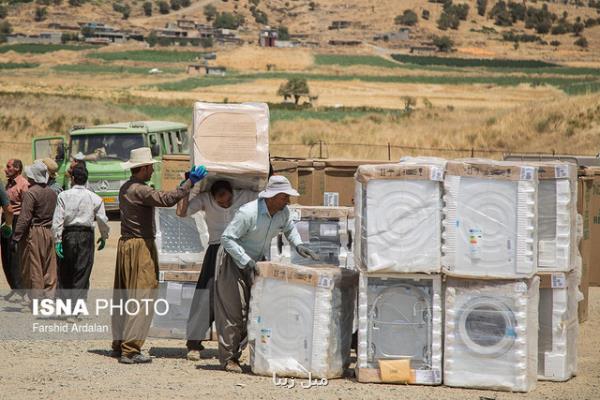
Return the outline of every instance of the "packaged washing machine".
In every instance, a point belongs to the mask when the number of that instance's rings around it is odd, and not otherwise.
[[[355,209],[356,233],[361,236],[355,245],[355,259],[361,268],[369,272],[435,273],[440,271],[441,222],[443,167],[439,165],[412,162],[400,164],[363,165],[359,167],[356,173]]]
[[[543,271],[570,271],[574,266],[577,249],[576,221],[577,217],[577,165],[570,163],[554,161],[534,163],[538,168],[539,185],[538,196],[538,270]]]
[[[192,162],[196,165],[204,165],[209,173],[207,177],[196,185],[201,191],[208,190],[214,180],[225,179],[230,181],[234,188],[247,189],[258,191],[263,189],[268,178],[269,168],[269,109],[266,103],[219,104],[196,102],[193,109]]]
[[[538,319],[539,277],[536,276],[529,280],[498,280],[480,281],[451,278],[447,280],[445,294],[444,384],[448,386],[526,392],[534,389],[537,381],[538,349]]]
[[[354,209],[350,207],[332,207],[289,205],[290,215],[299,233],[303,243],[318,254],[319,260],[314,260],[302,257],[292,250],[290,244],[282,233],[273,239],[271,245],[271,261],[301,265],[310,265],[325,264],[353,268],[352,260],[348,256],[352,247],[352,236],[349,225],[353,222]]]
[[[448,162],[445,181],[442,259],[443,271],[450,276],[512,279],[533,277],[537,270],[537,202],[538,180],[537,167],[515,163],[487,160],[468,159]]]
[[[581,296],[578,289],[579,279],[579,271],[572,271],[568,273],[557,272],[553,273],[540,273],[539,327],[538,350],[538,379],[543,380],[565,381],[576,375],[577,369],[577,340],[579,328],[577,310],[578,302]]]
[[[359,382],[374,382],[437,385],[442,383],[442,330],[441,275],[411,274],[369,274],[361,273],[359,287],[358,314],[359,321],[356,375]]]
[[[205,250],[208,246],[208,230],[202,213],[198,213],[184,218],[177,216],[175,207],[169,208],[156,208],[154,222],[156,229],[155,241],[157,249],[159,262],[161,269],[172,270],[178,270],[187,267],[192,268],[192,266],[200,268],[203,260]]]
[[[259,262],[258,268],[259,273],[252,288],[248,328],[248,336],[250,347],[250,364],[253,372],[260,375],[290,377],[336,378],[342,376],[349,362],[355,304],[358,281],[358,273],[352,270],[325,265],[311,266],[303,266],[265,262]]]

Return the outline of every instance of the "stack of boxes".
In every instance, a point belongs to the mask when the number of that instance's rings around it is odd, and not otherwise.
[[[397,382],[434,385],[442,383],[442,315],[441,292],[441,227],[443,164],[436,160],[414,160],[398,164],[364,165],[359,167],[356,174],[355,211],[356,226],[355,261],[360,269],[358,305],[358,341],[356,374],[359,382]]]

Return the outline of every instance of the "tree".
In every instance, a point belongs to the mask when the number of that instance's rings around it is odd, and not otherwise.
[[[442,30],[453,29],[458,29],[460,22],[459,18],[456,15],[443,12],[437,22],[438,29]]]
[[[303,78],[296,78],[298,77],[289,79],[286,83],[281,84],[276,95],[284,97],[284,101],[290,98],[294,97],[294,103],[298,106],[299,101],[302,96],[309,97],[310,95],[310,91],[308,85],[307,80]]]
[[[254,19],[255,17],[255,22],[259,24],[266,25],[268,24],[268,17],[266,13],[260,10],[256,9],[253,13]]]
[[[241,15],[234,15],[228,12],[221,12],[223,13],[218,13],[213,23],[213,27],[219,29],[219,28],[226,29],[236,29],[244,23],[244,17]]]
[[[181,7],[186,8],[190,6],[191,4],[191,0],[181,0]]]
[[[160,0],[158,4],[160,14],[169,14],[170,12],[170,7],[168,3],[164,0]]]
[[[586,38],[584,37],[579,37],[574,43],[574,45],[578,46],[582,48],[587,48],[588,46],[588,42]]]
[[[131,11],[129,5],[120,3],[113,3],[113,10],[122,14],[122,18],[127,20],[129,16]]]
[[[402,15],[400,15],[396,16],[394,22],[398,25],[414,26],[418,21],[418,19],[417,14],[413,11],[409,9],[405,10]]]
[[[148,43],[150,47],[154,47],[158,43],[158,39],[156,33],[157,32],[152,31],[146,38],[146,42]]]
[[[8,35],[12,33],[12,27],[10,23],[9,22],[5,20],[5,21],[0,22],[0,35]]]
[[[0,5],[0,19],[4,19],[8,15],[8,11],[6,6],[1,4]]]
[[[34,18],[36,22],[40,22],[45,20],[47,15],[47,8],[45,7],[36,7],[35,11],[35,15]]]
[[[285,41],[289,40],[290,38],[289,32],[287,27],[285,26],[279,26],[277,29],[278,36],[278,40]]]
[[[146,1],[143,5],[144,15],[147,16],[152,16],[152,4],[150,1]]]
[[[485,16],[485,14],[487,6],[487,0],[477,0],[477,10],[479,15],[481,16]]]
[[[572,25],[572,32],[577,36],[579,36],[583,31],[585,27],[585,25],[580,21],[576,22]]]
[[[451,51],[454,45],[454,43],[450,37],[446,36],[434,36],[432,40],[433,44],[437,47],[439,51],[446,52],[447,52]]]
[[[217,10],[215,6],[211,4],[208,4],[204,7],[203,12],[205,17],[208,22],[214,20],[217,14]]]
[[[83,4],[83,0],[69,0],[68,2],[70,6],[74,7],[78,7],[82,5]]]
[[[179,0],[170,0],[170,8],[173,10],[179,10],[181,7],[181,1]]]

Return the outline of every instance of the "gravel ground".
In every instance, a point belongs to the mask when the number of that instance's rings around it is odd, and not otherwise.
[[[324,399],[359,398],[380,399],[388,398],[417,400],[428,399],[579,399],[600,399],[600,288],[591,288],[590,293],[590,319],[581,326],[578,347],[578,376],[566,383],[540,382],[534,392],[523,394],[439,387],[371,384],[359,384],[352,378],[331,380],[327,386],[304,389],[298,385],[291,389],[276,387],[271,378],[252,375],[246,365],[244,375],[226,373],[219,370],[215,343],[210,343],[200,363],[185,360],[184,342],[180,340],[148,339],[144,348],[155,358],[150,365],[123,366],[109,356],[109,341],[0,341],[0,399],[39,399],[43,398],[62,399],[80,398],[99,399],[121,398],[136,399],[185,398],[208,396],[215,398],[242,397],[246,399],[292,399],[315,398]],[[111,287],[119,228],[117,222],[111,222],[112,234],[105,250],[98,252],[92,278],[92,287]],[[0,288],[6,288],[5,280],[0,278]]]

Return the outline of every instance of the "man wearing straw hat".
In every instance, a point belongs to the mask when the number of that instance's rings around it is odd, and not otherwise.
[[[17,222],[12,240],[13,248],[18,243],[22,272],[22,283],[24,288],[32,290],[29,294],[30,298],[54,297],[57,286],[57,262],[54,250],[54,242],[51,230],[53,215],[57,200],[57,194],[47,186],[48,172],[46,165],[40,161],[36,161],[34,164],[25,168],[25,174],[29,181],[30,187],[24,194],[19,218]]]
[[[158,258],[155,244],[154,207],[171,207],[184,197],[188,195],[192,185],[204,178],[207,173],[203,166],[193,167],[189,174],[189,179],[173,191],[158,191],[146,184],[154,173],[153,164],[157,162],[152,157],[150,148],[144,147],[131,150],[130,160],[122,164],[123,168],[131,170],[131,177],[121,188],[119,194],[119,204],[121,215],[121,237],[118,243],[114,286],[113,303],[125,302],[130,299],[142,300],[153,299],[158,285]],[[151,363],[151,358],[140,353],[153,317],[153,307],[149,312],[142,311],[133,315],[122,312],[113,312],[112,321],[113,342],[112,346],[114,354],[120,357],[119,362],[125,364]]]
[[[229,372],[241,372],[239,361],[242,345],[245,341],[247,332],[246,326],[251,287],[257,261],[263,260],[269,253],[271,240],[282,230],[293,248],[303,257],[317,260],[318,256],[303,243],[290,216],[288,206],[290,197],[299,195],[284,176],[271,176],[266,189],[258,194],[258,199],[244,205],[240,208],[222,235],[222,244],[225,252],[222,256],[215,284],[215,319],[219,341],[219,357],[222,367]]]

